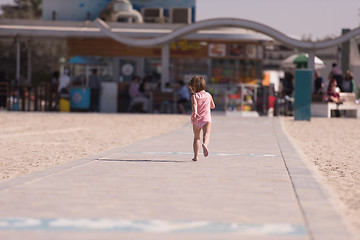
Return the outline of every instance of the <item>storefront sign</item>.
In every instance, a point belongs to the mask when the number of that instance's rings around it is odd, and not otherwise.
[[[197,41],[185,40],[181,40],[174,42],[170,43],[170,55],[173,56],[185,56],[189,57],[200,56],[204,56],[203,52],[205,51],[206,52],[205,46],[202,45],[201,42]],[[157,55],[161,54],[161,48],[155,48],[154,50],[153,48],[153,53]]]
[[[127,63],[122,66],[122,71],[123,75],[128,76],[129,76],[134,72],[134,68],[131,64]]]
[[[244,57],[245,55],[245,49],[244,45],[238,44],[230,44],[229,47],[229,56],[240,57]]]
[[[226,55],[226,45],[224,44],[209,44],[208,53],[209,56],[212,57],[225,57]]]
[[[199,50],[201,47],[200,42],[196,41],[180,40],[181,41],[173,42],[170,45],[170,50],[179,50],[183,51],[194,50]]]
[[[250,44],[246,46],[246,56],[249,58],[255,58],[257,57],[256,52],[256,45]]]

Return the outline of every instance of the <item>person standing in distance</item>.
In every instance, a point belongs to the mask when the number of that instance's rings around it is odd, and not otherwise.
[[[70,91],[68,90],[70,83],[70,79],[69,74],[70,74],[68,69],[65,69],[63,74],[59,79],[58,92],[61,93],[67,93]]]
[[[93,69],[92,72],[92,73],[89,78],[90,97],[90,111],[95,112],[99,112],[100,110],[99,104],[100,100],[101,85],[101,81],[97,74],[97,69]]]

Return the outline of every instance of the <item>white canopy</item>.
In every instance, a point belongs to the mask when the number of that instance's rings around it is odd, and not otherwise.
[[[300,55],[306,55],[304,56],[308,57],[308,54],[304,53],[298,53],[300,54],[295,54],[290,56],[281,62],[281,67],[285,69],[294,69],[296,68],[296,64],[294,64],[294,60]],[[315,64],[315,69],[320,69],[325,68],[325,65],[323,61],[319,58],[315,56],[314,62]]]

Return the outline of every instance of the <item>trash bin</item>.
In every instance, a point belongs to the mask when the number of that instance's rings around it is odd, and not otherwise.
[[[60,93],[59,104],[59,108],[60,112],[70,112],[70,106],[69,95],[67,91],[63,90]]]
[[[70,101],[68,99],[60,98],[59,102],[60,112],[70,112]]]

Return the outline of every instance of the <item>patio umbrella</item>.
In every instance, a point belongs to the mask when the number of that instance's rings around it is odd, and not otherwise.
[[[307,67],[308,58],[308,54],[295,54],[290,56],[281,62],[281,67],[286,69],[305,68]],[[321,59],[316,56],[315,55],[314,63],[315,65],[315,69],[320,69],[325,68],[325,64],[324,63]]]
[[[96,59],[91,57],[83,56],[76,56],[72,58],[68,61],[68,64],[89,64],[94,65],[99,64],[99,61]]]

